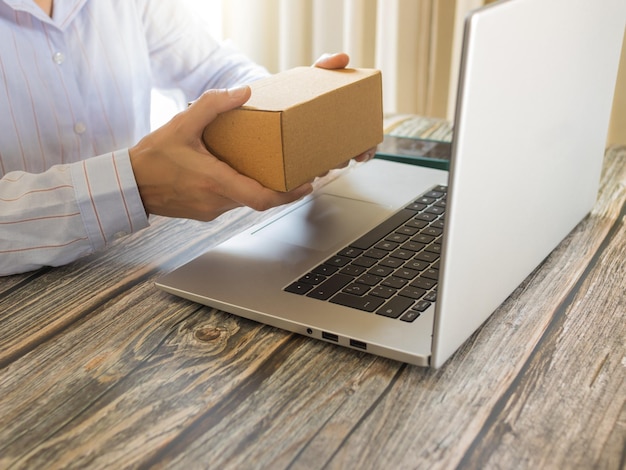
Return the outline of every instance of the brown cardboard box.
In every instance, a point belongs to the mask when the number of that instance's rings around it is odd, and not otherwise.
[[[318,176],[377,145],[383,138],[381,73],[372,69],[353,69],[329,70],[313,67],[297,67],[251,84],[252,94],[250,99],[243,107],[220,114],[205,130],[203,137],[209,151],[243,174],[255,179],[268,188],[280,191],[288,191]]]

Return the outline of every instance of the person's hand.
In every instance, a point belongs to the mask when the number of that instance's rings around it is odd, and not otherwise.
[[[339,69],[346,68],[349,62],[349,56],[345,53],[336,53],[334,54],[324,54],[315,61],[314,66],[316,67],[328,69]],[[376,148],[372,148],[353,158],[356,162],[364,162],[373,158],[375,154]],[[341,167],[349,165],[349,161],[340,166]]]
[[[248,206],[256,210],[264,210],[299,199],[312,191],[312,184],[305,184],[289,192],[276,192],[265,187],[256,181],[241,174],[211,154],[206,148],[202,140],[202,131],[218,114],[242,106],[249,98],[251,92],[249,86],[230,90],[211,90],[206,92],[190,106],[162,127],[144,137],[137,145],[129,149],[131,162],[144,207],[149,214],[195,219],[205,221],[212,220],[227,211],[240,206]]]

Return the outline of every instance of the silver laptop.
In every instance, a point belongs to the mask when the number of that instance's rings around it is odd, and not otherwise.
[[[512,0],[499,2],[470,13],[466,20],[450,172],[380,160],[356,165],[310,196],[161,278],[156,285],[167,292],[263,323],[350,348],[422,366],[440,367],[590,211],[596,199],[626,17],[625,0]]]

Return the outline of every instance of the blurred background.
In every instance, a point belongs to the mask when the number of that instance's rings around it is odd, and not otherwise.
[[[180,0],[203,20],[216,39],[228,40],[254,60],[274,72],[302,65],[311,65],[322,53],[343,51],[350,55],[352,67],[372,67],[380,69],[383,74],[384,109],[386,113],[416,114],[453,120],[464,17],[468,11],[496,0]],[[626,143],[626,53],[623,47],[622,57],[608,143]],[[153,125],[157,126],[179,109],[179,104],[155,92]]]

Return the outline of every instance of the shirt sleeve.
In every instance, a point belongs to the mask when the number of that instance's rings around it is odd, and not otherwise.
[[[18,171],[7,173],[0,181],[0,275],[15,274],[32,270],[45,266],[59,266],[104,248],[119,237],[148,227],[148,219],[138,192],[127,149],[102,155],[71,164],[54,166],[39,175]]]
[[[163,89],[180,89],[188,100],[194,100],[203,92],[209,89],[227,88],[248,83],[269,75],[267,69],[253,61],[240,51],[230,41],[222,42],[215,40],[205,24],[186,8],[183,2],[173,0],[151,1],[143,0],[143,21],[153,74],[154,86]]]

